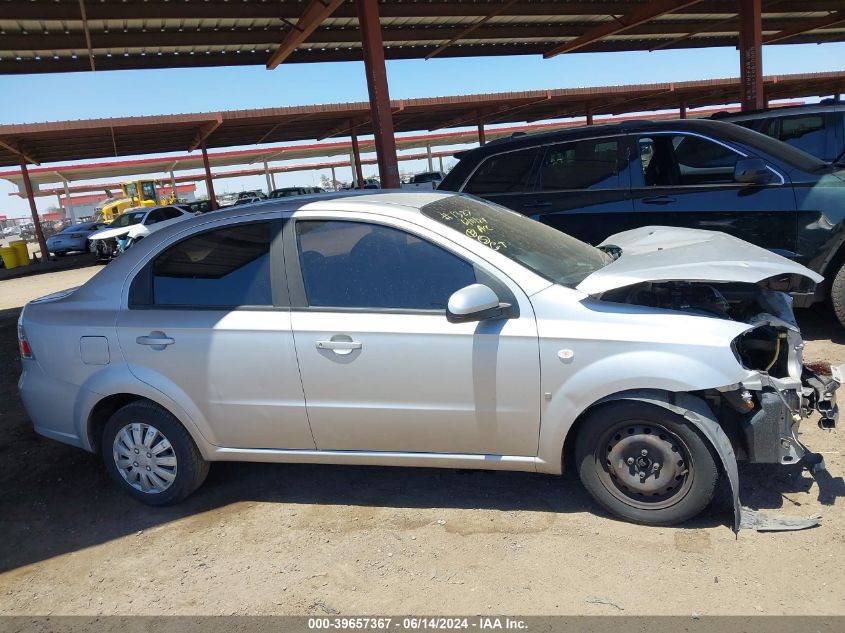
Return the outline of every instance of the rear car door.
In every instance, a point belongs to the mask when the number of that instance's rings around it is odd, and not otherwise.
[[[304,399],[296,362],[279,235],[281,224],[279,214],[249,221],[220,221],[181,237],[174,238],[137,272],[128,290],[127,307],[118,314],[117,328],[120,345],[132,374],[184,406],[208,441],[217,446],[237,448],[311,449],[315,448],[306,415]]]
[[[592,244],[598,244],[611,234],[637,226],[631,199],[627,141],[626,136],[611,136],[573,141],[545,146],[540,161],[535,193],[525,199],[519,211],[574,237]]]
[[[294,335],[310,423],[318,449],[534,456],[537,451],[539,424],[539,353],[536,322],[530,303],[519,287],[483,262],[416,225],[387,217],[376,221],[301,211],[286,229],[286,260],[290,284]],[[475,282],[486,283],[515,308],[513,319],[450,324],[444,312],[450,294]]]
[[[677,132],[653,132],[635,137],[640,168],[632,171],[632,190],[638,226],[663,225],[721,231],[791,258],[796,256],[797,215],[794,195],[784,175],[772,168],[773,176],[769,184],[762,185],[739,183],[734,180],[734,170],[737,160],[748,155],[722,142],[699,134]]]

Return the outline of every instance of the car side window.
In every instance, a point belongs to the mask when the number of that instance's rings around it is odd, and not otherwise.
[[[615,188],[619,186],[619,141],[615,138],[605,138],[603,139],[592,139],[554,145],[547,148],[540,170],[540,188],[544,190],[579,189],[600,189]]]
[[[657,135],[639,138],[640,157],[646,186],[683,186],[728,183],[734,183],[734,170],[737,160],[741,157],[738,153],[712,140],[696,136],[680,135]]]
[[[167,207],[162,210],[165,220],[169,220],[177,218],[182,216],[183,214],[181,211],[173,207]]]
[[[349,221],[303,221],[295,223],[300,264],[308,304],[313,307],[436,310],[445,310],[450,295],[457,290],[476,282],[475,268],[470,263],[442,248],[401,230],[381,225]]]
[[[531,187],[531,177],[533,173],[533,167],[540,148],[531,148],[523,150],[503,153],[486,158],[472,176],[462,191],[479,195],[528,191]]]
[[[156,209],[149,213],[144,221],[144,225],[151,225],[159,222],[164,220],[165,218],[163,211],[160,209]]]
[[[780,124],[777,138],[782,141],[816,156],[821,157],[825,152],[826,132],[825,117],[824,113],[809,113],[801,115],[780,117]]]
[[[153,260],[151,271],[151,303],[156,306],[227,307],[244,306],[266,306],[272,304],[270,265],[271,222],[255,222],[210,230],[187,238],[166,249]]]

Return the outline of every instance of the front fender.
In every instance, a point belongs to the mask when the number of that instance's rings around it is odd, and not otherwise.
[[[559,360],[559,368],[550,363],[543,364],[543,378],[546,403],[541,420],[539,457],[543,471],[557,473],[562,470],[561,451],[567,436],[576,420],[591,406],[619,393],[644,390],[677,394],[738,384],[753,374],[742,367],[733,356],[728,346],[721,348],[698,348],[695,358],[683,353],[683,349],[678,351],[642,349],[607,355],[574,370],[566,371],[567,365]],[[548,384],[556,379],[556,389],[550,390]],[[541,356],[545,359],[552,355],[550,350]],[[572,361],[573,365],[578,362],[577,352]]]

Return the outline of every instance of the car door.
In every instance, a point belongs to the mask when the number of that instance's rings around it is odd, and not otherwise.
[[[228,448],[314,449],[314,443],[307,420],[297,365],[283,273],[283,258],[277,237],[281,221],[277,216],[247,222],[221,221],[172,239],[137,272],[127,292],[126,307],[118,313],[117,328],[120,345],[131,372],[184,407],[210,443]]]
[[[540,396],[537,328],[530,302],[517,286],[489,266],[419,226],[396,219],[369,220],[316,212],[301,212],[286,228],[286,260],[291,294],[293,331],[311,426],[318,449],[534,456],[537,452]],[[452,292],[475,282],[486,283],[515,308],[514,318],[467,323],[449,323],[444,310]]]
[[[630,175],[626,136],[606,136],[546,145],[540,158],[535,192],[523,196],[518,211],[590,244],[599,244],[609,235],[636,226],[630,189]]]
[[[788,257],[795,257],[797,224],[795,200],[791,187],[784,176],[772,167],[771,183],[763,185],[739,183],[734,180],[734,168],[738,159],[747,155],[723,142],[698,134],[678,132],[653,132],[635,137],[640,169],[633,170],[632,177],[634,203],[638,226],[664,225],[720,231],[730,234]]]

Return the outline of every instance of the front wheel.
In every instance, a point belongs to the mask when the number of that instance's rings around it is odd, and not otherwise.
[[[845,326],[845,263],[838,270],[831,284],[830,293],[831,303],[835,314],[841,325]]]
[[[615,401],[599,407],[584,420],[576,439],[575,456],[581,480],[588,492],[608,511],[626,520],[649,525],[670,525],[685,521],[697,515],[709,505],[718,486],[719,471],[709,442],[683,417],[655,405],[634,401]]]
[[[201,485],[208,473],[209,465],[202,457],[193,440],[178,420],[159,405],[148,401],[135,401],[123,407],[113,414],[107,423],[103,432],[101,450],[106,468],[110,475],[129,495],[146,504],[154,506],[163,506],[178,502],[187,497]]]

